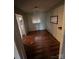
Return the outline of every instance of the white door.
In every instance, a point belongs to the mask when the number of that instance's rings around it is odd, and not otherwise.
[[[22,15],[16,14],[16,17],[19,29],[21,37],[22,39],[24,35],[25,36],[26,35],[24,23]]]

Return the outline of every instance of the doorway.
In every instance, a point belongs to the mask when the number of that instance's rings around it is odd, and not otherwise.
[[[18,25],[21,37],[22,39],[25,35],[26,36],[25,28],[23,19],[22,15],[18,14],[16,14],[16,18]]]

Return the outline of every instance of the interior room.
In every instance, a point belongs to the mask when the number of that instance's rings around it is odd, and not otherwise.
[[[64,11],[65,5],[65,1],[63,0],[14,0],[14,45],[15,43],[14,48],[15,46],[14,50],[14,54],[15,52],[14,57],[16,59],[63,59],[65,58],[64,53],[64,43],[65,27],[65,17],[64,13],[65,9]]]

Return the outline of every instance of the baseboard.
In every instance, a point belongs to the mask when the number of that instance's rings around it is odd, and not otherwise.
[[[60,43],[53,34],[51,34],[46,28],[46,30],[50,35],[51,36]]]
[[[47,31],[45,28],[44,30],[40,30],[28,31],[28,34],[30,32],[34,32],[43,31]]]

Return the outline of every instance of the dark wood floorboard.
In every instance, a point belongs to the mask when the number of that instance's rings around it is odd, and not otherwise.
[[[27,36],[25,37],[24,37],[23,41],[26,52],[27,56],[28,59],[58,59],[59,53],[59,47],[60,43],[47,31],[45,30],[43,31],[37,31],[29,32]]]

